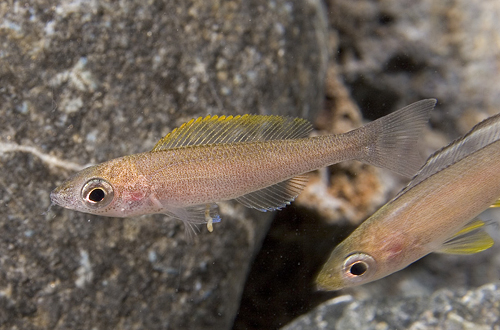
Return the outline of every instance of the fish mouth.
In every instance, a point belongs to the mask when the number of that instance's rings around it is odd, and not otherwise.
[[[319,283],[316,283],[315,288],[316,291],[329,291],[329,289],[325,286]]]
[[[59,206],[68,208],[72,203],[66,197],[66,190],[62,188],[61,189],[61,186],[53,190],[50,194],[50,199],[52,204],[59,205]]]
[[[60,200],[60,195],[57,191],[57,188],[50,193],[50,199],[52,203],[52,204],[61,205]]]
[[[323,278],[317,278],[316,280],[315,287],[316,291],[336,291],[341,289],[342,287],[338,286],[340,285],[335,285],[331,283],[327,283],[327,281]]]

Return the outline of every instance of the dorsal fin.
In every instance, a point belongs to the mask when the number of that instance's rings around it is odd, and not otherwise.
[[[313,126],[305,119],[276,116],[250,115],[236,116],[215,116],[199,117],[188,122],[175,129],[160,140],[157,143],[151,151],[153,152],[175,148],[197,145],[230,143],[237,142],[249,142],[269,140],[302,138],[308,136]]]
[[[464,136],[458,139],[431,155],[428,159],[423,167],[417,173],[412,180],[396,197],[397,198],[410,189],[431,176],[446,168],[489,145],[490,144],[500,140],[500,113],[485,120],[473,127],[471,131]]]

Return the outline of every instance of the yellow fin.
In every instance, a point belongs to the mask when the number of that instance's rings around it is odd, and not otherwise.
[[[494,242],[492,238],[484,231],[484,227],[485,223],[481,220],[475,219],[469,223],[445,242],[444,241],[442,248],[438,252],[450,254],[474,254],[485,250],[493,246]]]
[[[491,205],[490,206],[491,208],[500,207],[500,199],[499,199],[496,201]]]
[[[307,137],[312,129],[312,125],[306,119],[276,116],[250,115],[236,116],[215,116],[199,117],[188,122],[175,129],[157,142],[157,143],[151,151],[153,152],[175,148],[198,145],[229,143],[240,142],[249,142],[269,140],[302,138]]]

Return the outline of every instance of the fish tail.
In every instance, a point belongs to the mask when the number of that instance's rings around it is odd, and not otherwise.
[[[428,120],[430,112],[434,107],[436,103],[436,99],[426,99],[414,103],[370,123],[360,128],[364,130],[369,142],[365,149],[365,155],[360,160],[375,166],[385,168],[407,177],[412,177],[419,169],[423,163],[423,159],[420,157],[417,146],[418,139]]]

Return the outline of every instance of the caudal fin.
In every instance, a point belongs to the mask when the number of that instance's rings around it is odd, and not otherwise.
[[[367,149],[367,155],[363,157],[362,161],[376,166],[385,168],[407,177],[412,177],[420,168],[423,164],[423,160],[418,153],[417,142],[422,130],[426,126],[430,112],[434,107],[436,103],[436,99],[426,99],[414,103],[370,123],[363,127],[366,131],[370,143]]]

